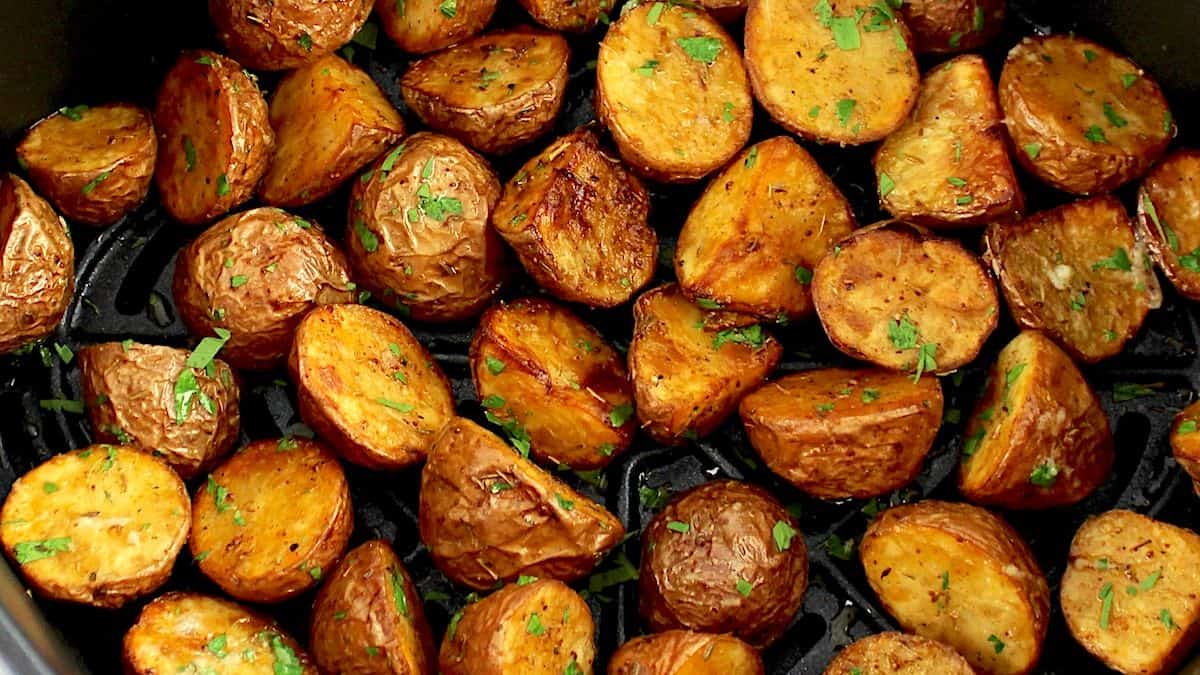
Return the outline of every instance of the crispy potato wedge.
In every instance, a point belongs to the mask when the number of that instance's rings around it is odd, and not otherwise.
[[[664,632],[635,638],[622,645],[613,655],[608,668],[608,675],[763,675],[764,669],[762,659],[757,650],[732,635],[718,635],[682,630],[670,630]]]
[[[1197,432],[1200,428],[1200,402],[1194,402],[1178,413],[1174,420],[1169,441],[1175,459],[1192,479],[1194,489],[1200,495],[1200,436]]]
[[[1006,14],[1006,0],[907,0],[900,5],[899,12],[910,29],[917,53],[942,53],[974,50],[994,39],[1003,27]]]
[[[739,47],[713,17],[695,7],[659,2],[645,2],[623,12],[601,40],[596,68],[595,106],[598,117],[610,131],[622,158],[639,174],[660,181],[693,183],[728,162],[748,141],[753,117],[753,103]]]
[[[909,484],[916,477],[940,427],[943,409],[943,396],[938,378],[921,378],[916,381],[904,374],[880,369],[865,370],[821,369],[795,373],[765,384],[743,398],[738,408],[750,442],[772,471],[806,493],[822,499],[864,498],[885,494]]]
[[[289,372],[296,385],[301,418],[348,461],[374,469],[397,470],[423,460],[443,424],[454,416],[454,402],[449,381],[427,351],[402,323],[384,312],[359,305],[342,304],[319,307],[308,313],[297,327],[288,362]]]
[[[1075,358],[1089,363],[1115,356],[1139,330],[1149,310],[1160,305],[1161,293],[1144,244],[1136,241],[1133,226],[1120,201],[1110,195],[1083,200],[1031,215],[1022,221],[993,224],[986,230],[984,259],[991,264],[1015,321],[1022,327],[1042,330]]]
[[[1174,153],[1152,170],[1143,181],[1139,190],[1137,216],[1135,222],[1139,239],[1146,244],[1153,258],[1166,276],[1180,293],[1192,300],[1200,299],[1200,209],[1196,208],[1200,200],[1200,150],[1181,150]]]
[[[755,97],[779,124],[806,139],[852,146],[880,140],[902,125],[916,101],[920,76],[912,49],[910,32],[888,3],[869,0],[835,0],[815,5],[807,0],[759,0],[750,4],[745,25],[746,64]]]
[[[813,314],[810,286],[813,268],[837,242],[855,228],[855,218],[849,203],[812,157],[789,137],[779,136],[758,143],[742,153],[709,184],[690,212],[676,244],[674,266],[682,291],[693,300],[710,300],[733,312],[749,314],[763,320],[796,320]]]
[[[1076,194],[1104,193],[1144,174],[1164,152],[1177,131],[1166,101],[1156,82],[1131,61],[1090,40],[1070,35],[1025,38],[1009,52],[999,80],[999,97],[1008,131],[1017,149],[1016,159],[1039,179],[1056,188]]]
[[[267,105],[254,79],[235,61],[211,51],[185,51],[167,75],[159,91],[153,121],[159,135],[155,179],[162,205],[175,220],[190,225],[205,223],[229,211],[250,199],[259,181],[268,168],[275,142]]]
[[[0,543],[32,590],[46,598],[113,609],[157,589],[166,582],[186,538],[190,515],[186,486],[165,462],[142,451],[126,446],[94,445],[83,449],[59,454],[16,480],[0,512]]]
[[[530,159],[508,183],[491,219],[494,227],[516,252],[524,268],[540,285],[559,298],[596,307],[612,307],[625,303],[652,278],[657,263],[657,234],[647,223],[649,207],[648,195],[641,182],[601,148],[595,134],[585,127],[557,140],[538,155]]]
[[[500,196],[500,182],[484,160],[455,139],[420,131],[386,154],[354,184],[346,236],[347,254],[363,285],[384,302],[420,321],[458,321],[478,314],[493,298],[510,275],[511,262],[498,235],[489,223]]]
[[[1124,510],[1114,510],[1089,518],[1075,534],[1061,584],[1060,599],[1064,618],[1073,637],[1105,665],[1123,673],[1145,675],[1173,672],[1200,637],[1200,599],[1195,591],[1200,581],[1200,536],[1191,531]]]
[[[126,634],[123,643],[123,659],[129,675],[157,675],[187,671],[190,666],[196,673],[219,672],[225,675],[318,675],[318,670],[302,647],[269,619],[229,601],[193,593],[173,592],[159,597],[143,608],[136,622]]]
[[[562,106],[570,53],[566,40],[559,35],[525,28],[488,33],[412,63],[401,79],[401,92],[408,107],[429,127],[455,137],[480,152],[500,154],[530,142],[550,129]]]
[[[84,106],[63,109],[36,123],[16,147],[17,158],[39,190],[53,201],[58,210],[73,221],[93,225],[108,225],[116,222],[144,200],[150,188],[157,155],[157,138],[149,112],[135,105],[115,103],[91,108]]]
[[[494,0],[375,0],[375,9],[384,30],[390,39],[401,49],[408,53],[421,54],[433,52],[458,43],[479,33],[491,20],[498,3]]]
[[[954,240],[924,236],[911,229],[882,227],[863,231],[842,241],[834,255],[825,256],[814,272],[813,299],[821,323],[833,344],[848,355],[890,369],[921,373],[948,373],[972,361],[997,325],[999,302],[993,281],[979,260]]]
[[[629,447],[637,427],[633,412],[633,393],[623,359],[598,332],[565,307],[540,298],[523,298],[511,303],[493,306],[483,317],[470,345],[470,368],[478,397],[497,419],[517,421],[528,433],[531,452],[537,459],[578,469],[601,469]]]
[[[286,437],[276,440],[261,440],[250,443],[212,472],[193,498],[189,548],[201,571],[233,597],[252,602],[268,603],[281,601],[313,587],[324,571],[331,569],[344,552],[354,524],[347,481],[334,455],[319,443],[305,439]]]
[[[75,258],[73,241],[65,223],[48,203],[40,197],[20,178],[13,174],[0,174],[0,354],[16,350],[53,332],[69,306],[74,289]]]
[[[1024,202],[1009,156],[1002,118],[986,63],[978,55],[964,55],[956,58],[934,69],[923,81],[917,103],[907,121],[883,141],[875,155],[874,164],[881,202],[884,208],[898,218],[936,228],[983,225],[1019,210]]]
[[[600,505],[578,493],[507,446],[500,438],[465,418],[453,418],[442,428],[422,471],[419,513],[420,535],[437,567],[455,582],[479,590],[491,588],[498,581],[513,581],[526,574],[571,581],[589,574],[598,560],[624,538],[622,523]]]
[[[716,633],[729,633],[760,649],[779,638],[800,608],[807,583],[807,552],[802,535],[787,510],[763,488],[739,481],[717,480],[697,486],[675,498],[651,520],[643,532],[638,600],[640,617],[652,631],[680,628]]]
[[[901,672],[907,675],[975,675],[975,671],[960,654],[941,642],[919,636],[895,632],[884,632],[857,640],[843,649],[830,663],[824,671],[824,675],[894,675]]]
[[[1048,624],[1050,603],[1048,584],[1031,552],[1016,532],[1000,518],[977,506],[932,500],[890,508],[875,519],[864,534],[859,551],[868,580],[883,605],[904,630],[945,643],[960,652],[978,671],[998,675],[1030,673],[1038,660]]]
[[[1069,505],[1083,500],[1100,486],[1108,476],[1115,459],[1114,445],[1107,417],[1096,396],[1069,356],[1050,339],[1036,331],[1023,331],[1004,348],[989,372],[988,384],[967,425],[958,488],[970,501],[1012,509],[1033,509]]]
[[[366,21],[375,3],[368,0],[208,0],[209,12],[220,39],[235,58],[250,68],[261,70],[282,70],[298,68],[334,51],[350,41]]]
[[[594,624],[588,604],[573,590],[558,580],[533,580],[523,585],[510,584],[483,599],[464,608],[451,625],[441,647],[438,666],[441,675],[560,675],[564,673],[590,675],[595,657]]]

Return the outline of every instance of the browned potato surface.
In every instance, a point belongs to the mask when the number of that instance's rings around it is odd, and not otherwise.
[[[423,54],[439,50],[471,37],[482,31],[492,18],[497,4],[496,0],[375,0],[375,9],[384,30],[393,42],[403,50],[410,53]]]
[[[190,509],[185,485],[165,462],[142,451],[125,446],[95,445],[83,449],[59,454],[17,479],[0,512],[0,543],[32,590],[50,599],[114,608],[152,592],[166,582],[186,538]]]
[[[1071,35],[1026,38],[1010,51],[999,81],[999,97],[1018,160],[1039,179],[1059,189],[1076,194],[1104,193],[1142,175],[1165,151],[1176,130],[1171,112],[1156,82],[1133,62],[1089,40]]]
[[[421,321],[447,321],[464,319],[478,314],[493,298],[509,275],[510,262],[499,236],[488,224],[500,196],[500,183],[486,162],[459,142],[438,134],[418,132],[384,155],[354,185],[346,235],[347,254],[363,285],[385,303]]]
[[[284,70],[300,67],[336,50],[350,41],[366,21],[375,3],[371,0],[208,0],[209,12],[220,39],[233,56],[250,68],[261,70]]]
[[[1170,443],[1175,459],[1192,479],[1194,488],[1200,495],[1200,432],[1200,401],[1191,404],[1177,414],[1173,423],[1170,438]]]
[[[530,15],[538,23],[552,30],[571,32],[586,32],[595,27],[602,14],[606,15],[611,8],[611,0],[518,0],[520,4]]]
[[[556,34],[524,28],[489,33],[415,62],[408,69],[399,83],[407,106],[429,127],[458,138],[480,152],[503,153],[529,142],[549,130],[561,107],[568,73],[569,48],[565,39]]]
[[[275,142],[267,105],[254,78],[238,63],[214,52],[201,50],[183,52],[159,89],[153,122],[159,135],[155,179],[162,205],[175,221],[192,225],[207,222],[248,201],[268,166]]]
[[[321,444],[304,439],[287,437],[276,440],[259,440],[243,448],[211,473],[193,498],[189,548],[201,571],[234,598],[261,603],[279,602],[311,588],[338,561],[346,547],[354,523],[347,481],[335,456]]]
[[[758,651],[738,638],[728,635],[718,635],[681,630],[671,630],[635,638],[622,645],[613,655],[608,668],[608,675],[764,675],[763,663]]]
[[[886,510],[869,525],[858,551],[868,580],[886,609],[904,630],[945,643],[965,657],[978,672],[999,675],[1016,675],[1031,672],[1037,662],[1048,625],[1050,602],[1048,585],[1031,552],[1016,532],[1000,518],[979,507],[966,504],[927,500]]]
[[[916,635],[911,635],[898,632],[884,632],[857,640],[843,649],[830,663],[824,671],[824,675],[894,675],[900,673],[907,675],[975,675],[975,671],[965,659],[953,649],[939,642]]]
[[[39,190],[55,203],[58,210],[73,221],[94,225],[108,225],[114,223],[142,202],[150,187],[157,154],[157,140],[150,113],[131,104],[114,103],[91,108],[84,106],[63,109],[35,124],[16,147],[17,158]]]
[[[663,2],[644,2],[628,10],[610,27],[600,44],[596,68],[595,106],[598,118],[608,127],[623,159],[637,172],[652,179],[673,182],[694,182],[728,162],[749,140],[753,113],[753,103],[739,46],[711,16],[696,7]]]
[[[1143,181],[1139,192],[1136,223],[1139,239],[1146,244],[1152,256],[1165,275],[1180,293],[1192,300],[1200,299],[1200,150],[1181,150],[1174,153],[1156,167]]]
[[[912,32],[915,50],[919,53],[941,53],[973,50],[992,40],[1003,27],[1006,13],[1006,0],[906,0],[899,6],[899,12]]]
[[[590,573],[598,560],[623,539],[624,529],[619,521],[603,507],[575,491],[504,444],[498,437],[465,418],[454,418],[444,426],[427,458],[421,477],[419,517],[420,535],[438,568],[453,581],[478,590],[491,588],[499,581],[513,581],[525,574],[572,581]]]
[[[494,227],[516,252],[526,271],[543,287],[559,298],[596,307],[613,307],[625,303],[653,277],[657,258],[657,234],[647,223],[649,206],[647,193],[641,182],[601,148],[595,134],[585,127],[557,140],[538,155],[530,159],[508,183],[491,219]]]

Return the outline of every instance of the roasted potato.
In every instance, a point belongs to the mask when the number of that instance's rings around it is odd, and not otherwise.
[[[1035,331],[1024,331],[1004,348],[989,373],[986,389],[977,404],[965,431],[959,487],[964,496],[974,502],[1012,509],[1032,509],[1077,504],[1105,482],[1116,456],[1107,417],[1096,396],[1068,355],[1046,336]]]
[[[719,480],[698,485],[675,498],[651,520],[643,532],[638,600],[640,617],[652,631],[680,628],[716,633],[729,633],[760,649],[779,638],[800,608],[807,583],[807,553],[804,539],[787,510],[763,488],[739,481]]]
[[[863,370],[823,369],[795,373],[763,385],[742,399],[739,409],[748,440],[772,471],[806,493],[822,499],[864,498],[885,494],[911,483],[918,473],[938,431],[942,419],[943,397],[938,378],[921,378],[915,381],[907,375],[881,369]]]
[[[1182,410],[1175,418],[1173,423],[1169,442],[1175,459],[1192,479],[1195,491],[1200,495],[1200,436],[1197,432],[1200,428],[1200,402],[1195,402]]]
[[[1083,647],[1109,667],[1122,673],[1147,675],[1173,672],[1200,637],[1200,598],[1195,590],[1200,580],[1200,536],[1190,531],[1127,510],[1114,510],[1089,518],[1074,536],[1059,595],[1063,614],[1071,634]]]
[[[172,592],[158,598],[143,608],[136,622],[126,634],[123,643],[123,659],[129,675],[161,675],[178,672],[219,673],[228,675],[318,675],[317,668],[299,644],[269,619],[226,600],[192,593]]]
[[[478,397],[496,418],[523,425],[529,438],[531,453],[538,459],[579,469],[603,468],[629,447],[637,427],[633,412],[633,393],[623,359],[595,330],[563,306],[537,298],[526,298],[492,307],[482,318],[470,346],[470,366]]]
[[[1158,306],[1162,296],[1144,245],[1135,239],[1134,228],[1120,201],[1110,195],[1079,201],[1032,215],[1019,222],[995,223],[986,230],[984,259],[991,264],[1014,319],[1021,327],[1043,330],[1075,358],[1089,363],[1115,356],[1139,330],[1149,310]]]
[[[1017,150],[1016,157],[1036,177],[1054,187],[1074,194],[1096,194],[1111,190],[1142,175],[1164,153],[1176,130],[1167,102],[1155,81],[1129,60],[1089,40],[1071,35],[1024,38],[1008,55],[999,81],[999,97],[1008,131]]]
[[[609,129],[623,159],[638,173],[656,180],[672,182],[694,182],[728,162],[749,140],[753,114],[753,103],[739,47],[714,19],[698,7],[659,2],[644,2],[624,11],[601,40],[596,67],[595,105],[597,116]]]
[[[500,183],[485,161],[453,138],[420,131],[386,154],[354,184],[346,236],[347,254],[363,285],[385,303],[421,321],[461,320],[478,314],[492,299],[510,274],[509,257],[489,221],[500,197]]]
[[[601,148],[595,134],[585,127],[557,140],[538,155],[530,159],[508,183],[491,219],[494,227],[516,252],[524,268],[540,285],[559,298],[596,307],[612,307],[625,303],[652,278],[657,260],[657,234],[647,223],[649,207],[648,196],[641,182]]]
[[[371,0],[208,0],[209,13],[217,30],[218,37],[235,58],[250,68],[261,70],[286,70],[300,67],[330,53],[348,43],[365,23],[375,3]]]
[[[162,205],[175,221],[192,225],[205,223],[248,201],[268,167],[275,143],[267,105],[254,78],[235,61],[210,51],[184,51],[168,74],[159,91],[154,116],[154,123],[159,135],[155,179]]]
[[[308,313],[298,325],[288,361],[289,373],[296,386],[301,418],[348,461],[374,469],[396,470],[423,460],[443,424],[454,416],[454,402],[449,381],[423,346],[401,322],[387,314],[361,305],[342,304],[319,307]]]
[[[58,210],[73,221],[93,225],[108,225],[117,221],[143,201],[147,194],[152,180],[157,152],[157,140],[150,113],[134,105],[116,103],[90,108],[83,106],[62,109],[34,125],[16,147],[17,158],[39,190],[53,201]]]
[[[555,34],[524,28],[488,33],[417,61],[410,66],[401,79],[401,92],[408,107],[429,127],[458,138],[480,152],[503,153],[530,142],[550,129],[562,106],[570,54],[566,40]]]
[[[49,335],[59,323],[69,306],[74,289],[74,246],[66,225],[49,204],[35,193],[22,179],[13,174],[0,174],[0,354],[8,353]]]
[[[57,455],[16,480],[0,511],[0,543],[32,590],[48,598],[113,609],[157,589],[168,580],[175,560],[186,539],[190,510],[186,489],[180,478],[161,459],[127,446],[95,445]]]
[[[438,666],[442,675],[591,675],[596,652],[593,640],[594,624],[588,604],[573,590],[558,580],[535,580],[527,583],[508,585],[480,601],[467,606],[451,623],[441,647]]]
[[[880,199],[884,208],[897,217],[911,222],[938,228],[984,225],[1020,209],[1023,201],[1018,181],[1009,157],[1003,123],[994,88],[985,61],[977,55],[964,55],[933,69],[923,80],[917,103],[907,121],[884,140],[875,155],[874,163]]]
[[[194,335],[210,335],[219,327],[233,333],[222,353],[225,360],[239,368],[267,370],[282,365],[299,321],[313,306],[352,302],[354,297],[347,260],[316,224],[275,208],[258,208],[232,215],[210,227],[179,252],[172,285],[175,303],[185,324]]]
[[[958,651],[980,672],[1001,675],[1028,674],[1037,663],[1048,624],[1050,601],[1048,585],[1031,552],[1015,531],[1000,518],[977,506],[931,500],[891,508],[875,518],[865,531],[859,550],[867,578],[883,605],[904,630],[945,643]]]
[[[338,561],[345,549],[354,524],[347,481],[334,455],[319,443],[305,439],[286,437],[276,440],[259,440],[247,445],[212,472],[193,498],[189,548],[201,571],[233,597],[252,602],[268,603],[281,601],[309,589]]]
[[[421,597],[400,560],[384,540],[371,540],[348,552],[319,590],[311,615],[310,648],[317,664],[323,671],[331,673],[384,673],[400,675],[432,675],[436,665],[436,653],[431,632],[424,614]]]
[[[901,672],[907,675],[975,675],[975,671],[960,654],[944,644],[924,637],[896,632],[885,632],[857,640],[843,649],[830,663],[824,671],[824,675],[894,675]]]
[[[375,9],[384,30],[391,40],[404,51],[417,54],[433,52],[455,44],[478,34],[490,22],[497,4],[496,0],[375,0]]]
[[[1159,164],[1142,182],[1139,193],[1136,223],[1139,239],[1144,242],[1166,277],[1180,293],[1192,300],[1200,300],[1200,213],[1195,206],[1200,200],[1200,150],[1180,150]]]
[[[608,675],[763,675],[764,669],[762,659],[757,650],[732,635],[720,635],[681,630],[668,631],[635,638],[622,645],[613,655],[608,668]]]
[[[420,538],[428,548],[435,565],[453,581],[478,590],[491,588],[499,581],[513,581],[525,574],[572,581],[590,573],[596,562],[623,539],[624,529],[619,521],[603,507],[575,491],[504,444],[498,437],[463,417],[450,420],[439,434],[421,474],[419,513]],[[508,425],[509,432],[521,439],[524,432],[515,425]]]
[[[920,374],[950,372],[972,361],[997,325],[998,298],[994,284],[981,262],[954,240],[925,236],[911,229],[883,227],[862,231],[841,242],[834,254],[826,256],[816,268],[813,280],[813,299],[820,321],[834,346],[853,357],[887,368]]]
[[[902,125],[917,99],[920,74],[912,51],[910,31],[889,3],[870,0],[838,0],[813,3],[808,0],[760,0],[750,3],[745,26],[746,65],[755,97],[780,125],[809,140],[852,145],[878,141]]]
[[[805,150],[788,137],[780,136],[757,143],[741,155],[710,183],[692,209],[680,233],[675,251],[674,266],[682,291],[692,299],[719,303],[725,310],[752,315],[765,321],[790,321],[810,316],[813,311],[810,287],[813,269],[836,242],[854,230],[854,212],[840,191]]]
[[[1006,12],[1006,0],[908,0],[899,5],[899,13],[912,32],[914,50],[918,53],[941,53],[973,50],[991,41],[1003,29]]]
[[[517,0],[536,22],[552,30],[570,32],[586,32],[595,27],[602,14],[606,15],[612,5],[611,0]]]

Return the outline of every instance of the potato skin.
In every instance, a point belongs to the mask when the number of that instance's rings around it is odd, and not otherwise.
[[[899,8],[899,12],[912,32],[914,50],[918,53],[942,53],[971,51],[993,40],[1003,27],[1007,9],[1007,0],[906,0]]]
[[[1200,197],[1200,151],[1185,149],[1177,151],[1155,167],[1144,179],[1139,190],[1135,223],[1139,240],[1145,244],[1154,260],[1167,278],[1182,295],[1193,300],[1200,299],[1200,271],[1186,268],[1182,259],[1200,249],[1200,219],[1193,209]]]
[[[1192,480],[1195,491],[1200,495],[1200,434],[1195,429],[1196,425],[1200,425],[1200,401],[1191,404],[1177,414],[1173,423],[1169,440],[1173,455],[1176,460]]]
[[[500,182],[485,161],[458,141],[438,134],[418,132],[387,153],[354,184],[345,239],[348,257],[363,285],[378,298],[421,321],[453,321],[475,316],[491,301],[511,274],[511,261],[496,231],[488,225],[500,197]],[[430,196],[457,200],[459,209],[439,212],[424,209],[425,201],[419,194],[427,188]]]
[[[896,632],[885,632],[862,638],[844,648],[830,663],[824,671],[824,675],[891,675],[902,672],[906,675],[975,675],[975,671],[963,657],[947,645],[924,637]]]
[[[0,354],[8,353],[50,334],[59,323],[69,305],[74,289],[74,246],[66,225],[49,204],[35,193],[22,179],[13,174],[0,174]]]
[[[112,103],[77,112],[78,121],[59,111],[36,123],[15,148],[17,156],[40,191],[53,201],[58,210],[73,221],[91,225],[108,225],[116,222],[145,199],[152,180],[157,153],[157,138],[149,112],[131,104]]]
[[[436,566],[453,581],[477,590],[492,588],[497,581],[513,581],[523,574],[572,581],[588,575],[598,561],[624,538],[624,528],[616,518],[597,503],[581,495],[507,446],[500,438],[465,418],[454,418],[443,427],[430,452],[421,475],[419,518],[421,540],[425,543]]]
[[[208,0],[209,13],[221,41],[237,60],[256,70],[286,70],[300,67],[336,50],[349,42],[366,21],[372,9],[373,0]]]
[[[518,0],[519,4],[525,9],[536,22],[552,30],[566,32],[581,33],[589,31],[596,26],[602,13],[607,12],[611,6],[611,0]]]
[[[453,16],[449,16],[442,10],[443,0],[375,0],[375,9],[384,30],[390,39],[403,51],[416,54],[430,53],[458,43],[479,33],[490,22],[497,5],[496,0],[456,0],[452,6]]]
[[[762,659],[757,650],[736,637],[681,630],[670,630],[663,632],[634,638],[621,646],[613,655],[608,668],[608,675],[763,675],[764,669]]]

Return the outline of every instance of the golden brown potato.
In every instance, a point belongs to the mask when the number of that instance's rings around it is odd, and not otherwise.
[[[611,0],[517,0],[536,22],[552,30],[581,33],[588,31],[595,27],[602,14],[606,15],[611,6]]]
[[[764,675],[764,666],[758,651],[739,639],[730,635],[717,635],[681,630],[670,630],[664,632],[635,638],[622,645],[613,655],[608,668],[608,675]]]
[[[575,491],[504,444],[498,437],[463,417],[450,420],[438,435],[421,475],[419,517],[420,535],[437,567],[453,581],[478,590],[491,588],[499,581],[512,581],[529,574],[571,582],[590,573],[597,561],[622,540],[625,531],[620,522],[603,507]],[[519,426],[507,425],[510,434],[520,440],[525,434]]]
[[[999,81],[999,96],[1009,133],[1015,145],[1017,159],[1038,178],[1056,188],[1076,194],[1104,193],[1142,175],[1165,151],[1176,130],[1168,105],[1156,82],[1131,61],[1087,39],[1069,35],[1026,38],[1010,51]]]
[[[743,399],[739,408],[749,441],[772,471],[809,495],[824,499],[864,498],[885,494],[909,484],[918,474],[940,426],[943,409],[943,396],[938,378],[921,378],[914,382],[908,375],[880,369],[865,370],[821,369],[792,374],[758,388]]]
[[[371,540],[348,552],[320,589],[313,606],[309,644],[316,664],[329,673],[374,673],[404,675],[432,675],[437,663],[432,634],[425,618],[421,598],[402,563],[385,540]]]
[[[166,582],[186,538],[190,514],[186,486],[165,462],[142,451],[125,446],[95,445],[57,455],[16,480],[0,512],[0,543],[32,590],[45,597],[113,609],[153,591]]]
[[[1200,299],[1200,211],[1196,208],[1200,200],[1200,150],[1181,150],[1174,153],[1156,167],[1143,181],[1139,190],[1136,224],[1139,239],[1145,244],[1167,278],[1182,295],[1194,300]]]
[[[779,637],[800,608],[807,583],[807,553],[802,534],[785,508],[763,488],[733,480],[718,480],[699,485],[674,499],[648,523],[643,533],[638,601],[640,615],[652,631],[681,628],[717,633],[730,633],[757,648],[763,648]]]
[[[159,90],[153,121],[159,135],[155,179],[162,205],[175,221],[193,225],[209,221],[248,201],[268,166],[275,142],[267,105],[254,79],[236,61],[209,51],[185,51],[178,59]]]
[[[937,641],[914,635],[897,632],[885,632],[857,640],[843,649],[830,663],[824,671],[824,675],[893,675],[900,673],[907,675],[976,675],[971,665],[953,649]]]
[[[814,5],[810,0],[759,0],[751,4],[746,18],[745,41],[747,68],[755,96],[776,121],[789,130],[811,140],[849,145],[868,143],[887,136],[904,122],[917,98],[920,75],[910,45],[910,32],[889,3],[870,0],[825,0]]]
[[[637,172],[655,180],[693,183],[728,162],[749,140],[754,106],[738,45],[712,17],[695,6],[661,2],[644,2],[623,12],[601,40],[596,68],[595,106],[598,118],[608,127],[623,159]]]
[[[924,236],[911,229],[883,227],[862,231],[841,242],[834,254],[825,257],[814,272],[813,297],[819,318],[832,343],[848,355],[891,369],[917,373],[948,373],[972,361],[997,325],[998,296],[990,276],[977,258],[954,240]]]
[[[1068,355],[1046,336],[1035,331],[1024,331],[1004,348],[989,373],[987,388],[976,405],[965,432],[959,487],[964,496],[974,502],[1013,509],[1035,509],[1074,504],[1086,498],[1105,481],[1116,457],[1107,417],[1096,396]]]
[[[423,322],[461,320],[478,314],[494,297],[510,274],[509,258],[497,233],[488,223],[500,197],[500,183],[485,161],[453,138],[422,131],[410,137],[373,165],[354,185],[346,235],[347,254],[363,285],[388,305]]]
[[[93,225],[108,225],[116,222],[144,200],[151,184],[157,153],[157,139],[150,114],[141,108],[128,104],[116,103],[90,108],[83,106],[62,109],[34,125],[16,147],[17,158],[39,190],[53,201],[58,210],[73,221]]]
[[[508,585],[480,601],[467,606],[452,621],[442,644],[438,663],[440,675],[591,675],[596,652],[593,640],[594,624],[589,607],[575,591],[557,580],[535,580],[529,583]]]
[[[86,346],[79,351],[78,358],[83,395],[94,437],[100,441],[139,446],[160,456],[185,479],[198,475],[232,450],[240,429],[239,387],[231,368],[222,360],[208,358],[199,352],[194,358],[187,350],[135,343],[108,342]],[[209,338],[209,346],[220,338]]]
[[[964,55],[940,66],[925,76],[917,103],[908,120],[882,143],[875,156],[874,163],[882,206],[898,218],[932,227],[956,227],[986,224],[1021,209],[1022,197],[1017,178],[1009,158],[1002,118],[985,60],[976,55]]]
[[[0,354],[10,352],[50,334],[59,323],[70,303],[74,289],[74,246],[66,225],[49,204],[35,193],[23,180],[12,174],[0,174]]]
[[[259,70],[283,70],[297,68],[328,54],[348,43],[365,23],[374,5],[373,0],[208,0],[209,12],[220,39],[233,56],[248,67]]]
[[[1043,330],[1075,358],[1087,362],[1096,362],[1118,354],[1128,340],[1135,336],[1150,309],[1157,307],[1162,297],[1145,246],[1135,239],[1133,226],[1120,201],[1110,195],[1079,201],[1035,214],[1019,222],[995,223],[986,230],[984,259],[991,264],[1014,319],[1021,327]]]
[[[856,224],[853,211],[841,192],[806,151],[788,137],[780,136],[757,143],[741,155],[710,183],[689,214],[676,243],[674,266],[682,291],[692,299],[716,302],[729,311],[749,314],[766,321],[790,321],[810,316],[813,311],[810,287],[813,269],[838,240],[850,233]]]
[[[492,307],[481,320],[470,347],[471,372],[479,400],[497,419],[516,422],[525,428],[533,457],[555,464],[565,464],[575,469],[595,469],[604,467],[629,447],[637,427],[633,411],[633,394],[623,358],[594,330],[564,306],[537,298],[526,298]]]
[[[403,50],[410,53],[423,54],[443,49],[476,35],[490,22],[497,4],[496,0],[375,0],[375,8],[383,28],[392,41]]]
[[[942,53],[974,50],[995,38],[1003,27],[1006,13],[1006,0],[907,0],[899,5],[899,12],[912,32],[913,46],[917,53]]]
[[[443,424],[454,416],[454,401],[448,380],[427,351],[401,322],[382,312],[359,305],[342,304],[319,307],[308,313],[297,327],[288,362],[290,375],[297,388],[300,417],[348,461],[374,469],[397,470],[423,460]]]
[[[1170,438],[1170,443],[1174,458],[1192,479],[1195,491],[1200,495],[1200,432],[1200,401],[1191,404],[1176,415],[1172,427]]]
[[[143,608],[136,622],[124,636],[123,659],[129,675],[161,675],[178,672],[219,673],[232,675],[317,675],[317,668],[298,643],[269,619],[226,600],[190,593],[172,592],[158,598]]]
[[[488,33],[412,63],[401,80],[401,91],[408,107],[429,127],[458,138],[480,152],[503,153],[525,144],[548,131],[562,106],[570,53],[566,40],[559,35],[525,28]]]
[[[334,455],[318,442],[286,437],[276,440],[259,440],[247,445],[212,472],[193,498],[189,548],[201,571],[233,597],[252,602],[268,603],[281,601],[309,589],[338,561],[345,549],[354,524],[347,481]]]
[[[559,298],[596,307],[612,307],[625,303],[652,278],[657,260],[657,234],[647,223],[649,198],[641,182],[601,148],[595,134],[585,127],[559,139],[528,161],[508,183],[491,219],[494,227],[515,250],[523,266],[537,283]]]
[[[869,525],[859,549],[867,578],[885,608],[904,630],[951,645],[979,671],[999,675],[1017,675],[1030,672],[1037,663],[1048,624],[1050,604],[1048,585],[1031,552],[1015,531],[1000,518],[977,506],[930,500],[888,509]]]
[[[179,253],[172,284],[175,303],[185,324],[194,335],[210,335],[220,327],[233,333],[222,353],[226,361],[239,368],[269,370],[283,363],[299,320],[311,309],[320,305],[353,302],[354,296],[347,260],[316,224],[278,209],[265,207],[234,214],[211,226]]]
[[[1064,618],[1073,637],[1087,650],[1109,667],[1126,674],[1151,675],[1173,672],[1200,637],[1200,598],[1195,591],[1200,580],[1200,536],[1189,530],[1158,521],[1130,511],[1114,510],[1089,518],[1074,536],[1059,595]]]

